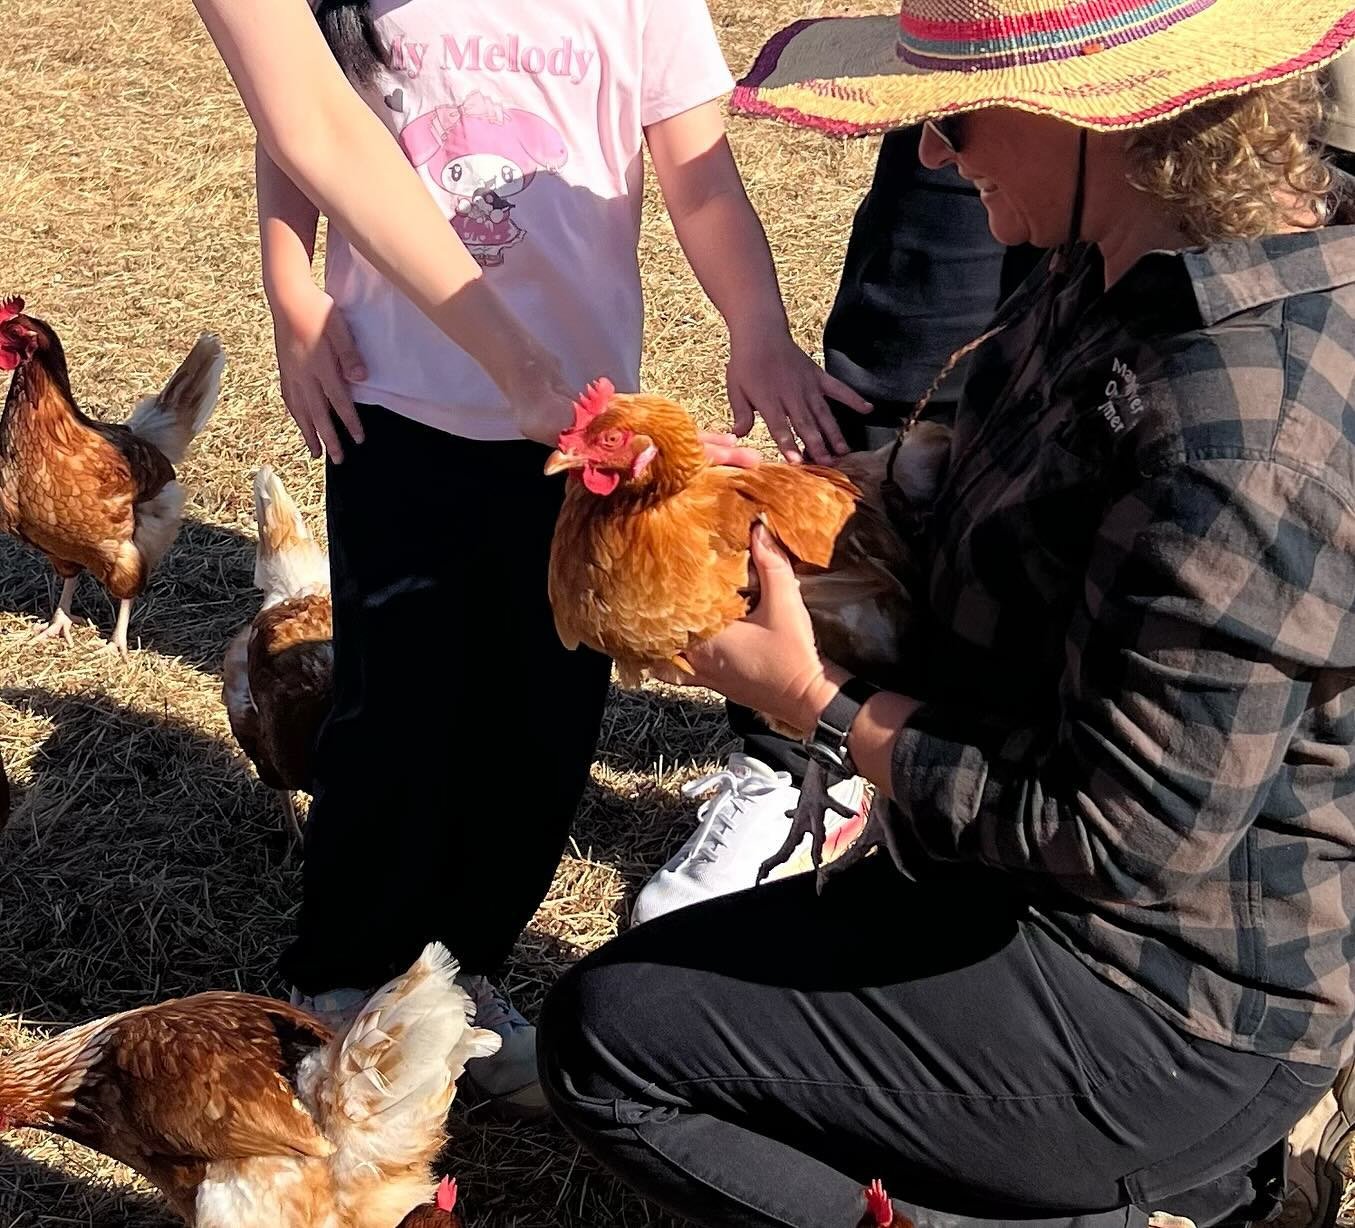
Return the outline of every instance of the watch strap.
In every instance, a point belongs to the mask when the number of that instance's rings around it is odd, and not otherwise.
[[[810,756],[820,761],[842,768],[852,775],[856,774],[847,746],[848,738],[853,723],[865,703],[882,689],[851,675],[842,684],[821,713],[815,728],[805,743]]]

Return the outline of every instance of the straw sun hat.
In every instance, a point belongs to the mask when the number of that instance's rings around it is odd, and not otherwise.
[[[741,114],[772,117],[838,135],[859,135],[907,126],[928,117],[998,106],[1051,115],[1084,128],[1107,130],[1134,128],[1160,121],[1198,104],[1322,66],[1355,39],[1355,0],[1033,0],[903,0],[900,15],[801,20],[771,40],[734,94],[733,108]]]

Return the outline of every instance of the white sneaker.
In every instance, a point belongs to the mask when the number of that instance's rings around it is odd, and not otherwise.
[[[692,797],[717,790],[698,810],[698,828],[641,890],[632,911],[632,927],[684,906],[755,886],[758,869],[785,841],[800,794],[785,771],[775,772],[757,758],[734,752],[723,769],[683,786],[684,796]],[[829,812],[824,857],[827,862],[850,845],[864,825],[870,790],[863,780],[856,778],[833,785],[829,795],[853,813],[851,818]],[[807,835],[790,859],[770,875],[773,880],[809,870],[810,839]]]

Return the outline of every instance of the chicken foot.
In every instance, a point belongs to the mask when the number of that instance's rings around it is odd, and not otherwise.
[[[818,887],[820,892],[828,876],[843,872],[862,860],[876,849],[887,846],[886,822],[888,813],[888,805],[877,792],[868,810],[863,828],[854,841],[830,864],[819,869]]]
[[[60,598],[47,627],[31,636],[34,641],[42,641],[58,638],[62,640],[68,645],[72,644],[71,630],[74,625],[71,611],[78,577],[64,577]]]
[[[789,859],[807,834],[811,837],[811,862],[815,868],[817,889],[821,892],[826,878],[822,856],[826,838],[826,816],[829,809],[845,817],[852,818],[856,812],[832,798],[828,791],[830,783],[826,767],[815,759],[807,767],[800,790],[800,798],[795,810],[787,813],[793,822],[783,846],[760,866],[756,881],[762,883],[770,873]]]

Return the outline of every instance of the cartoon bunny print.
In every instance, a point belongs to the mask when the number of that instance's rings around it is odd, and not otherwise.
[[[476,260],[489,269],[504,264],[504,251],[525,239],[526,233],[512,217],[519,196],[542,171],[556,174],[568,158],[563,138],[551,124],[526,110],[503,107],[476,91],[459,104],[439,106],[413,120],[400,133],[400,143],[414,166],[424,168],[435,184],[451,196],[453,208],[452,225]]]

